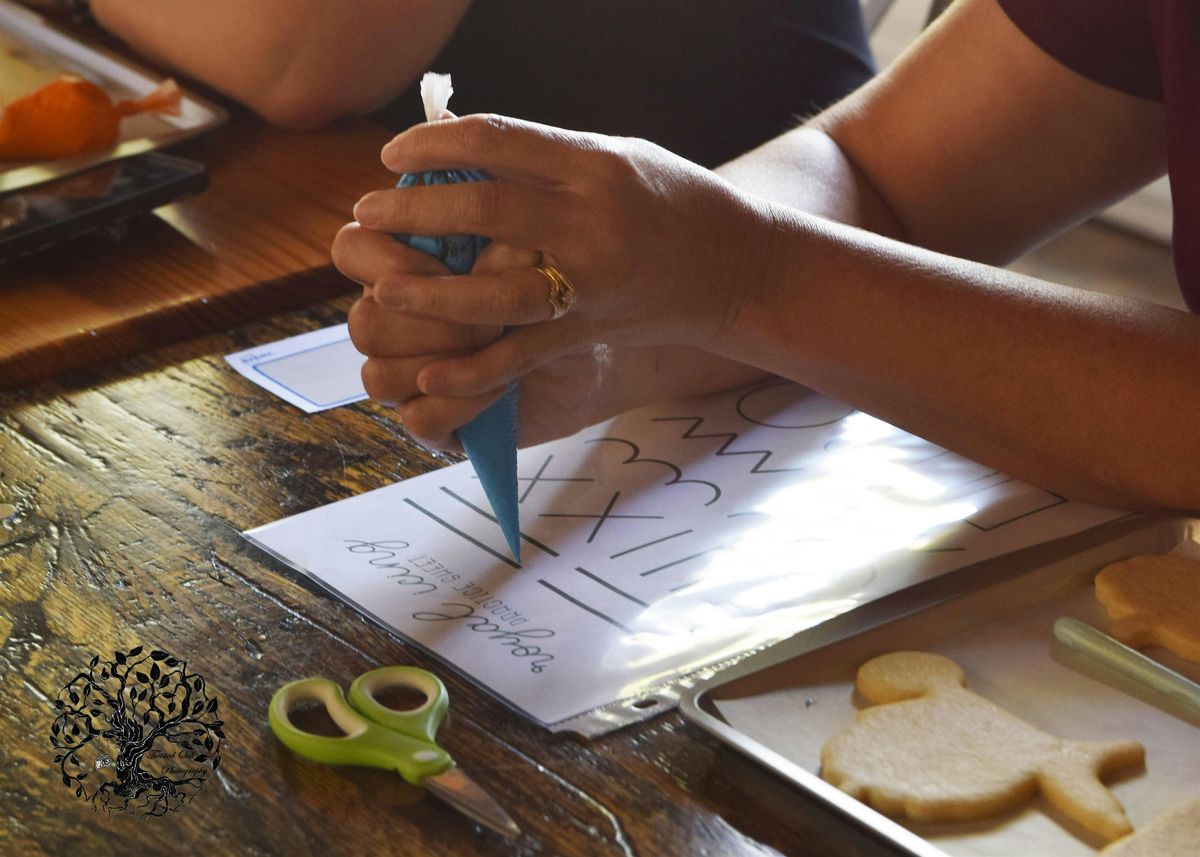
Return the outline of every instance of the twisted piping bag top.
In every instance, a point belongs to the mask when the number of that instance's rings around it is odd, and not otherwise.
[[[514,380],[501,398],[455,432],[475,469],[509,549],[516,560],[520,561],[520,540],[516,457],[517,385]],[[469,273],[478,255],[489,245],[489,237],[474,235],[427,236],[397,234],[396,239],[437,258],[455,275]],[[447,108],[452,89],[450,76],[429,72],[422,77],[420,90],[427,121],[433,121]],[[420,174],[406,173],[399,178],[397,188],[488,180],[487,176],[477,169],[431,170]]]
[[[420,85],[420,93],[427,121],[435,121],[442,112],[448,109],[449,98],[453,93],[451,76],[428,72],[422,78]]]

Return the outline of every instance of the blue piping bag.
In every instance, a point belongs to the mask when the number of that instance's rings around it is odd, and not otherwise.
[[[513,381],[501,398],[459,429],[456,434],[477,474],[509,548],[516,560],[520,561],[520,538],[517,490],[516,434],[517,422],[517,383]],[[490,242],[489,237],[473,235],[428,236],[396,234],[395,239],[437,258],[455,275],[465,274],[471,270],[478,256]],[[400,177],[396,187],[405,187],[488,180],[488,176],[479,170],[456,169],[427,171],[419,174],[406,173]],[[436,119],[446,107],[452,90],[449,76],[427,73],[422,79],[420,88],[428,122]]]

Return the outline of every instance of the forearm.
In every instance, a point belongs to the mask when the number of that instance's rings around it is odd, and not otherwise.
[[[831,138],[816,129],[797,128],[714,170],[741,190],[771,201],[894,237],[903,232],[881,197]],[[699,349],[676,346],[622,350],[616,353],[613,376],[622,378],[621,385],[605,385],[600,410],[606,417],[666,396],[699,395],[746,384],[771,375],[769,371]],[[759,252],[769,252],[764,245]]]
[[[279,125],[314,127],[342,115],[365,112],[382,105],[418,77],[447,42],[470,0],[356,0],[334,3],[309,0],[207,0],[198,3],[190,0],[93,0],[92,9],[99,23],[150,58],[204,82],[247,105]]]
[[[820,131],[801,126],[714,170],[740,189],[770,201],[820,215],[833,220],[862,227],[884,235],[901,236],[901,228],[881,197],[831,138]],[[680,346],[622,350],[616,357],[623,363],[614,374],[624,379],[619,387],[606,390],[602,408],[607,416],[667,395],[697,395],[746,384],[771,375],[768,371],[708,352]],[[758,249],[766,254],[767,246]]]
[[[794,129],[717,168],[715,172],[740,189],[772,202],[811,213],[834,221],[860,227],[879,234],[904,239],[904,229],[880,194],[835,141],[818,128],[805,126]]]
[[[714,349],[725,358],[751,363],[814,388],[905,429],[1017,477],[1072,496],[1118,506],[1200,508],[1200,435],[1193,426],[1200,402],[1194,369],[1200,365],[1200,319],[1185,313],[1112,296],[1064,287],[930,252],[793,211],[774,208],[775,250],[763,288],[752,291],[737,319]]]
[[[1200,413],[1200,389],[1184,369],[1200,365],[1200,318],[1130,300],[1071,289],[898,243],[907,233],[885,200],[837,144],[820,130],[802,127],[717,170],[742,190],[825,219],[775,209],[778,257],[769,286],[749,305],[734,333],[718,352],[808,385],[924,437],[1014,475],[1073,496],[1110,504],[1195,509],[1200,503],[1200,443],[1187,415]]]

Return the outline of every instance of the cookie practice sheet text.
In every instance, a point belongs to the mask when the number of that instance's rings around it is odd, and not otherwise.
[[[1007,477],[805,388],[776,381],[704,398],[647,407],[518,454],[522,562],[512,559],[470,463],[462,463],[249,530],[248,538],[396,632],[428,649],[528,716],[547,727],[778,640],[905,586],[1014,550],[1099,525],[1125,513],[1079,504]]]

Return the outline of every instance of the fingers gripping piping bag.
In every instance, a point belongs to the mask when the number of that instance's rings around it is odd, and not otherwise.
[[[517,491],[516,449],[517,386],[514,380],[501,398],[467,424],[459,428],[456,433],[481,482],[509,548],[515,559],[520,560],[520,539]],[[489,243],[488,237],[475,235],[429,236],[396,234],[397,240],[437,258],[456,276],[469,272],[478,256]],[[452,91],[450,75],[426,73],[422,79],[420,89],[427,121],[434,121],[446,108]],[[430,170],[419,174],[406,173],[398,180],[397,187],[405,187],[488,180],[487,175],[477,169]]]

